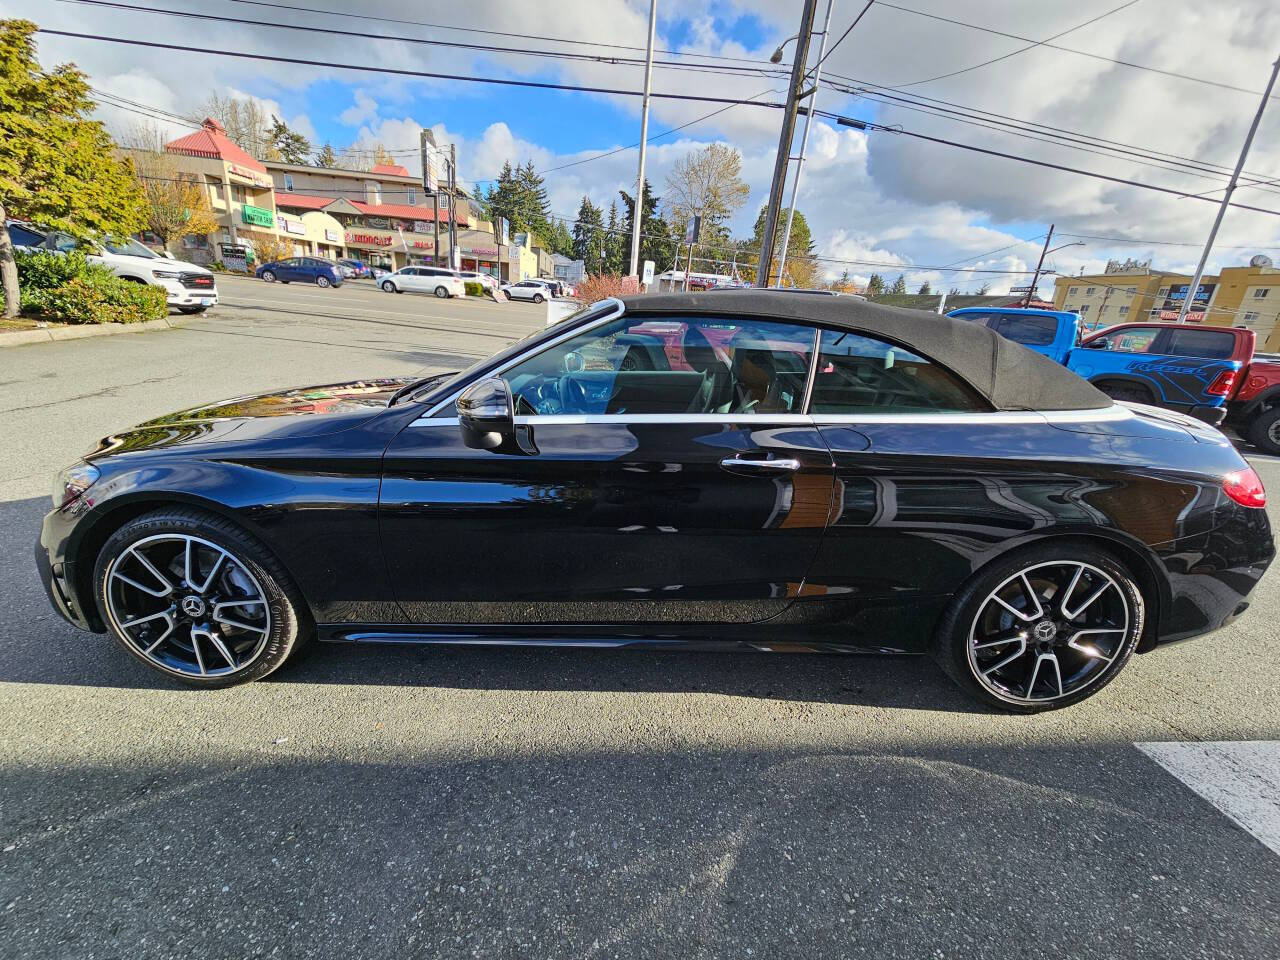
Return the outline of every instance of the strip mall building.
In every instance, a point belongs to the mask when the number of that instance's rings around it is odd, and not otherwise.
[[[268,236],[291,242],[293,254],[335,259],[352,258],[394,270],[412,263],[435,263],[437,223],[431,197],[424,192],[421,182],[400,165],[379,165],[366,172],[257,160],[233,142],[218,122],[206,118],[200,130],[167,144],[164,150],[178,161],[180,175],[192,177],[205,188],[221,229],[211,238],[188,237],[185,256],[200,263],[220,259],[224,248],[251,246]],[[458,250],[462,269],[486,272],[505,280],[526,279],[523,269],[511,270],[507,245],[499,243],[489,224],[477,219],[465,196],[456,197]],[[445,202],[439,212],[439,263],[449,263],[449,204]]]

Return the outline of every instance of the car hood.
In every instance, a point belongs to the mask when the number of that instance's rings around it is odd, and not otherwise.
[[[166,258],[150,258],[106,253],[101,255],[101,259],[108,264],[133,267],[142,270],[174,270],[186,272],[193,272],[211,275],[211,270],[189,262]]]
[[[294,388],[235,398],[190,408],[144,422],[105,438],[92,456],[197,443],[266,439],[276,436],[316,436],[345,430],[365,422],[387,408],[388,401],[397,389],[416,379],[412,377],[356,380],[332,384]]]

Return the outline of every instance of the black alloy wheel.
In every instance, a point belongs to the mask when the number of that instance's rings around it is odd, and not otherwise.
[[[261,545],[227,520],[194,511],[172,510],[148,514],[126,523],[103,544],[94,569],[95,594],[107,625],[126,650],[154,670],[193,686],[221,687],[258,679],[274,671],[306,640],[311,622],[301,597],[278,561]]]
[[[1059,708],[1081,701],[1099,691],[1125,666],[1143,631],[1145,600],[1129,572],[1112,556],[1088,545],[1062,544],[1030,548],[986,567],[957,595],[940,626],[934,654],[943,668],[961,687],[980,700],[1012,712],[1030,713]]]

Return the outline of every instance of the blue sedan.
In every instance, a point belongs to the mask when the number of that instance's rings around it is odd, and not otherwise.
[[[268,282],[279,281],[286,284],[294,281],[312,283],[320,287],[336,287],[342,285],[343,279],[340,269],[329,261],[313,257],[295,257],[260,265],[255,272],[256,276]]]

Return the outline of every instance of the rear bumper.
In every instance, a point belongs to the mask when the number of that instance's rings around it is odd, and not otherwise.
[[[1196,405],[1180,408],[1181,411],[1211,426],[1218,427],[1225,421],[1228,407],[1224,404],[1217,406]]]

